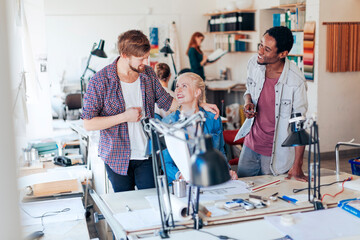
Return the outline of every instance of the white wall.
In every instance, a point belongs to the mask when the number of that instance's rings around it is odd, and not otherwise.
[[[319,96],[318,92],[319,74],[319,70],[317,66],[319,66],[319,59],[323,58],[323,56],[319,55],[319,41],[320,35],[318,29],[319,31],[319,22],[320,0],[308,0],[306,3],[306,21],[315,21],[316,23],[315,32],[315,49],[314,62],[315,60],[314,67],[314,81],[307,81],[308,91],[307,90],[308,98],[308,107],[307,116],[310,117],[313,113],[318,114],[318,102]]]
[[[14,56],[12,54],[10,42],[16,39],[16,35],[13,30],[15,27],[15,12],[16,6],[15,1],[7,0],[0,0],[0,50],[1,54],[0,63],[1,80],[0,95],[0,104],[2,115],[0,122],[0,130],[1,134],[0,139],[0,147],[1,157],[0,162],[2,167],[0,169],[0,187],[2,196],[0,199],[0,203],[2,215],[0,222],[0,227],[1,239],[5,239],[14,240],[21,239],[21,231],[18,205],[19,199],[17,190],[16,167],[14,143],[13,118],[12,120],[13,106],[13,98],[11,90],[12,77],[14,76],[11,72],[18,59]]]
[[[318,105],[319,125],[321,148],[321,152],[334,151],[335,144],[339,141],[348,141],[355,137],[355,142],[360,143],[360,96],[359,92],[360,86],[360,72],[331,73],[326,71],[326,26],[321,24],[324,22],[343,21],[360,21],[360,1],[356,0],[344,0],[340,1],[334,0],[320,0],[320,23],[317,32],[320,36],[319,43],[318,80]]]
[[[86,60],[90,52],[93,43],[98,42],[100,38],[105,40],[105,50],[109,57],[108,59],[101,59],[93,57],[90,65],[97,70],[99,70],[113,60],[117,55],[114,48],[119,34],[127,30],[135,28],[141,30],[146,34],[148,34],[150,26],[159,26],[160,49],[163,45],[163,40],[169,36],[169,26],[174,21],[176,23],[180,48],[181,66],[177,66],[178,71],[182,68],[189,66],[188,59],[185,53],[188,42],[193,32],[198,31],[205,31],[207,20],[202,14],[215,7],[215,0],[199,0],[195,1],[187,0],[178,1],[158,0],[151,1],[145,0],[136,0],[132,1],[118,0],[109,0],[105,1],[93,0],[92,1],[84,0],[73,1],[69,0],[60,1],[56,0],[47,0],[45,3],[49,64],[49,76],[53,84],[53,90],[55,94],[59,92],[59,83],[64,75],[65,81],[78,83],[81,75],[85,67]],[[170,60],[162,59],[160,61],[166,61],[171,64]]]

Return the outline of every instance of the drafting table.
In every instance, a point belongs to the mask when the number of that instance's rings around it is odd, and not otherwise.
[[[156,189],[146,189],[148,190],[131,191],[119,193],[105,194],[99,196],[95,193],[92,194],[95,202],[102,212],[113,231],[115,238],[120,239],[126,237],[130,239],[136,239],[141,235],[151,234],[161,226],[150,229],[139,229],[135,231],[125,231],[113,216],[118,213],[127,211],[125,207],[127,205],[134,210],[138,210],[151,207],[145,198],[147,196],[156,195]],[[277,215],[288,213],[304,212],[313,210],[313,205],[306,201],[295,205],[279,200],[265,208],[242,212],[232,212],[227,215],[216,217],[203,217],[204,229],[210,226],[214,226],[220,224],[232,224],[238,222],[262,219],[266,216]],[[259,185],[279,179],[283,180],[280,184],[269,187],[253,194],[264,196],[269,196],[278,191],[279,196],[285,195],[290,196],[295,194],[291,191],[295,188],[307,188],[309,184],[293,180],[284,180],[285,176],[272,176],[266,175],[239,179],[245,182],[249,181],[253,181],[255,185]],[[360,192],[352,190],[346,189],[335,198],[326,197],[323,202],[330,208],[336,206],[339,200],[351,198],[360,196]],[[321,184],[330,183],[336,181],[336,176],[333,171],[325,169],[321,169]],[[321,188],[321,193],[335,194],[341,190],[341,184],[334,184],[334,185]],[[248,199],[249,193],[245,194],[227,195],[227,199],[239,198]],[[341,172],[339,180],[342,180],[353,175]],[[192,221],[182,222],[179,224],[187,225],[191,227],[193,223]],[[307,190],[297,194],[307,195]],[[357,180],[358,176],[352,176]],[[171,232],[176,232],[176,229]]]

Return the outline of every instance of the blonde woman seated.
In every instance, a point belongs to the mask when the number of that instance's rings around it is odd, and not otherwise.
[[[205,102],[205,84],[202,78],[198,75],[194,73],[185,73],[178,77],[175,92],[176,98],[180,104],[180,108],[163,119],[163,122],[168,123],[174,123],[180,120],[181,118],[189,116],[199,111],[203,112],[206,119],[204,126],[203,133],[212,135],[212,139],[214,148],[220,151],[225,157],[221,118],[214,120],[214,114],[205,110],[199,106],[200,103]],[[167,149],[163,151],[168,179],[169,183],[178,178],[181,178],[181,174],[171,157]],[[231,179],[235,180],[238,179],[236,172],[230,170]]]

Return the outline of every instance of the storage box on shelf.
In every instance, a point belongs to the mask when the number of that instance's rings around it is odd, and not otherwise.
[[[247,52],[251,49],[249,45],[253,41],[250,34],[255,33],[255,14],[256,10],[233,10],[235,11],[230,11],[204,14],[210,17],[208,21],[208,31],[204,34],[210,35],[213,42],[212,47],[208,47],[208,51],[220,48],[229,52]]]

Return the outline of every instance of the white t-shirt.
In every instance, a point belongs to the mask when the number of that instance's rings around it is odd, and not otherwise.
[[[147,139],[143,130],[141,122],[127,122],[128,126],[128,130],[130,142],[131,153],[130,160],[143,160],[149,158],[144,154],[146,153]],[[141,113],[144,118],[145,114],[143,105],[141,89],[140,84],[140,77],[134,83],[128,83],[120,81],[123,95],[125,103],[125,108],[128,109],[132,107],[141,107],[142,111]]]

